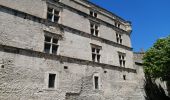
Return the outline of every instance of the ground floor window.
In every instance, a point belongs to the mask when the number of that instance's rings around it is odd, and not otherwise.
[[[93,85],[95,90],[98,89],[100,89],[100,78],[98,73],[95,73],[93,76]]]
[[[56,74],[49,74],[48,87],[49,88],[55,88],[55,82]]]

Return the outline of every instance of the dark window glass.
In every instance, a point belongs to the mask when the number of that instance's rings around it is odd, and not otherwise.
[[[93,12],[91,11],[90,10],[90,15],[93,16]]]
[[[91,33],[93,36],[94,32],[94,29],[91,29]]]
[[[50,88],[54,88],[55,86],[55,80],[56,74],[49,74],[49,82],[48,87]]]
[[[52,13],[53,11],[53,9],[52,8],[48,8],[48,13]]]
[[[48,20],[51,21],[52,21],[52,17],[53,15],[52,14],[48,14],[47,17]]]
[[[100,55],[97,55],[97,62],[100,62]]]
[[[57,45],[53,45],[52,49],[52,53],[55,54],[57,53],[58,46]]]
[[[53,43],[58,44],[58,39],[53,38]]]
[[[47,42],[51,42],[51,37],[45,36],[45,41]]]
[[[59,11],[55,10],[54,13],[54,14],[58,16],[59,15]]]
[[[118,61],[120,62],[120,66],[122,66],[122,60]]]
[[[98,36],[98,30],[95,30],[95,35]]]
[[[121,60],[121,55],[119,55],[119,60]]]
[[[123,79],[126,80],[126,75],[123,75]]]
[[[125,61],[123,61],[123,65],[125,68]]]
[[[122,56],[122,59],[124,59],[124,56]]]
[[[45,43],[45,47],[44,45],[45,49],[44,47],[44,52],[49,53],[50,53],[50,50],[51,44]]]
[[[92,48],[92,52],[95,53],[95,48]]]
[[[98,28],[98,26],[95,26],[96,31]]]
[[[99,81],[98,83],[99,79],[98,76],[94,76],[94,81],[95,89],[99,89]]]
[[[122,44],[122,39],[120,39],[120,44]]]
[[[58,22],[59,18],[58,16],[54,16],[54,22]]]
[[[97,49],[97,53],[99,54],[100,53],[100,49]]]
[[[94,26],[94,24],[89,25],[91,26],[92,29]]]
[[[94,13],[94,17],[97,18],[97,13]]]
[[[95,61],[96,55],[97,54],[92,54],[92,60]]]

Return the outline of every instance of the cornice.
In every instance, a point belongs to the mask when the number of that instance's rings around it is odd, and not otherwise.
[[[113,28],[115,30],[124,34],[130,35],[130,33],[113,25],[109,23],[98,18],[95,18],[86,13],[72,7],[63,3],[59,2],[58,3],[58,4],[65,8],[67,8],[69,10],[76,12],[76,13],[89,19],[90,20],[94,20],[101,24],[102,23],[107,25],[107,27]],[[52,2],[51,4],[53,4]],[[112,18],[112,20],[113,20],[113,19]]]
[[[87,3],[85,4],[96,6],[94,7],[101,9],[99,10],[103,10],[101,11],[103,12],[110,15],[111,16],[115,17],[116,19],[121,21],[125,23],[129,23],[129,21],[127,21],[122,18],[114,13],[107,10],[108,9],[103,8],[96,4],[95,4],[88,0],[79,0],[82,2]],[[99,13],[108,17],[113,20],[116,20],[112,18],[100,12]],[[78,2],[74,0],[73,0],[71,1]],[[79,4],[80,4],[80,3],[79,2]],[[83,6],[84,6],[84,5],[83,4]]]

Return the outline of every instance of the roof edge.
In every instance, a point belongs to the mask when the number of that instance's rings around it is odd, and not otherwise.
[[[82,1],[95,6],[99,8],[109,14],[116,17],[117,18],[122,21],[126,23],[132,24],[131,23],[131,21],[126,20],[112,12],[94,3],[88,0],[80,0]]]

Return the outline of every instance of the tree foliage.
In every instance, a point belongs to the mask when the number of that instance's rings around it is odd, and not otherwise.
[[[155,78],[160,78],[164,80],[170,79],[170,36],[168,36],[168,37],[160,39],[158,39],[154,45],[146,52],[143,59],[145,68],[144,66],[145,73],[150,75],[152,78],[157,79]]]

